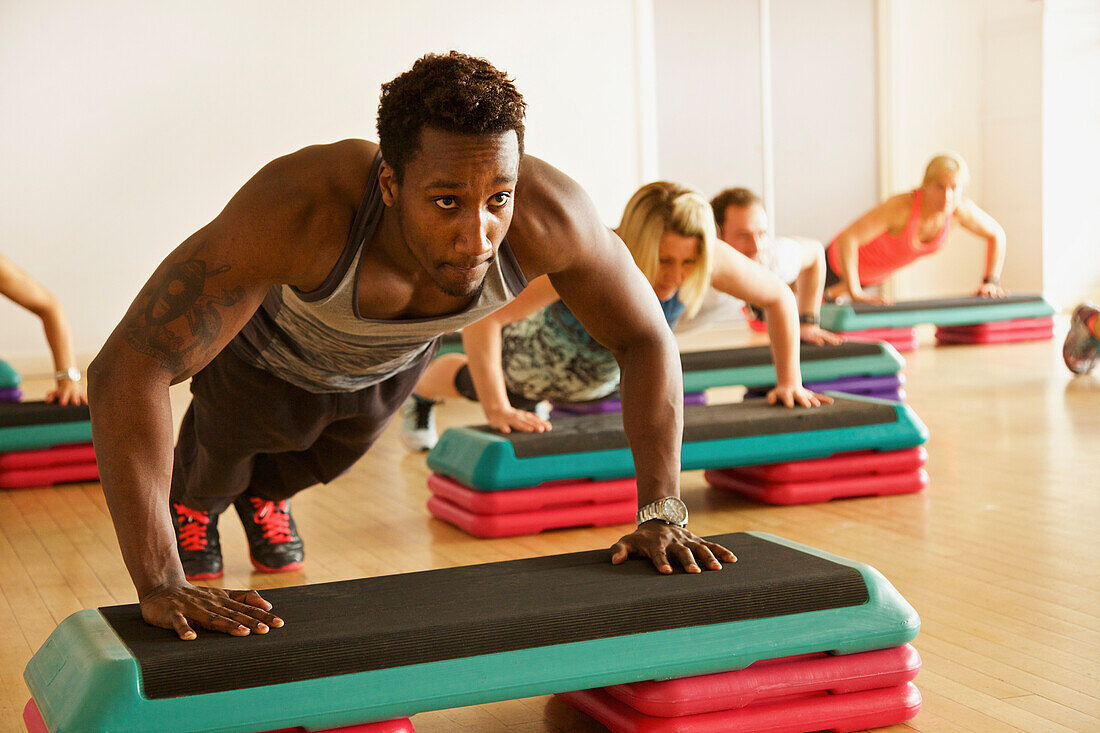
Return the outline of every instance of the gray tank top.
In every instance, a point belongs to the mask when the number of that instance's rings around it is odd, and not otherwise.
[[[479,297],[462,311],[435,318],[386,320],[362,318],[358,313],[358,287],[361,258],[385,210],[378,182],[380,155],[373,162],[366,189],[341,256],[320,287],[307,293],[289,285],[273,286],[252,318],[230,343],[233,352],[242,359],[312,393],[350,392],[381,382],[415,362],[443,334],[456,331],[494,311],[513,299],[528,284],[505,238],[486,275]]]

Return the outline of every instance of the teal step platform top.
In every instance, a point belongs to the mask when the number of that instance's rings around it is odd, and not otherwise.
[[[904,301],[888,305],[848,304],[842,305],[827,303],[822,306],[820,314],[822,328],[834,331],[855,331],[882,328],[901,328],[927,324],[939,326],[965,325],[1006,320],[1052,316],[1056,309],[1040,295],[1028,294],[1016,294],[1001,298],[987,298],[976,296],[942,299]]]
[[[0,359],[0,389],[7,388],[13,388],[21,384],[22,378],[11,365]]]
[[[287,625],[268,634],[239,638],[206,632],[190,643],[143,623],[136,605],[80,611],[64,620],[29,662],[24,677],[49,730],[181,733],[243,733],[300,726],[316,730],[409,716],[419,712],[652,679],[684,677],[743,668],[756,661],[813,652],[854,653],[903,645],[917,636],[920,622],[916,612],[887,580],[871,567],[766,534],[740,533],[708,538],[731,548],[740,560],[720,571],[662,576],[643,558],[612,567],[604,550],[263,591]]]
[[[34,402],[0,403],[0,452],[46,449],[56,445],[90,441],[92,437],[89,409],[87,405],[74,405],[62,406],[39,401]]]
[[[826,457],[841,452],[861,450],[898,450],[924,444],[929,432],[909,406],[887,401],[829,393],[836,402],[816,408],[790,408],[768,405],[761,399],[741,403],[685,407],[681,470],[724,468]],[[550,432],[500,434],[486,426],[449,428],[426,457],[429,468],[475,489],[487,491],[525,488],[556,480],[577,479],[603,480],[634,475],[634,466],[618,412],[556,419]]]

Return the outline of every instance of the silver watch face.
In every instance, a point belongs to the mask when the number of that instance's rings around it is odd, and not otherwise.
[[[675,497],[666,497],[661,500],[659,508],[659,513],[660,517],[673,524],[682,525],[686,523],[688,515],[686,504],[681,500]]]

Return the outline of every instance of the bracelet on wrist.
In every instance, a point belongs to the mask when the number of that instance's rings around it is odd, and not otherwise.
[[[805,325],[819,325],[820,321],[819,315],[815,313],[804,313],[799,315],[799,323]]]

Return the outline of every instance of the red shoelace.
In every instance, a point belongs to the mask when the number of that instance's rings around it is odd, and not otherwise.
[[[179,542],[184,550],[193,551],[200,551],[205,549],[207,545],[207,527],[210,521],[209,513],[191,509],[177,502],[173,506],[177,513],[177,520],[180,524],[179,534]]]
[[[252,496],[248,498],[254,508],[253,521],[263,528],[263,537],[271,543],[283,543],[290,542],[293,538],[289,527],[290,519],[288,500],[276,502]]]

